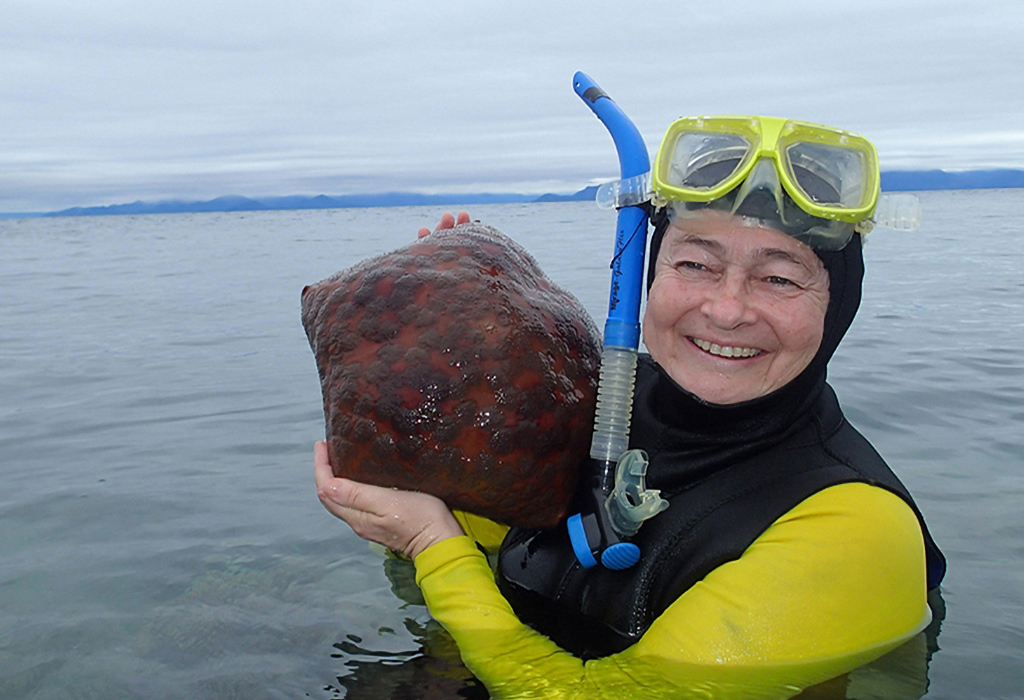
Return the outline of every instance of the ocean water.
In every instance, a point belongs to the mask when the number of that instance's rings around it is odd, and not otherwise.
[[[298,317],[301,288],[361,259],[412,241],[417,227],[437,221],[441,209],[416,208],[0,220],[0,642],[0,698],[446,698],[486,696],[469,679],[449,638],[429,618],[405,564],[385,561],[325,511],[314,496],[311,444],[324,433],[317,373]],[[923,193],[926,222],[916,233],[874,232],[866,246],[867,276],[861,313],[832,363],[830,376],[848,416],[873,442],[914,493],[950,563],[942,591],[946,612],[925,683],[912,677],[858,697],[1024,698],[1024,222],[1024,190]],[[604,319],[614,218],[588,203],[478,206],[471,213],[524,243],[554,280],[578,295],[600,324]]]

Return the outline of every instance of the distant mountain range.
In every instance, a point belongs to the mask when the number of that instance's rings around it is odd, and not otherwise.
[[[1006,169],[992,169],[955,172],[949,172],[941,170],[913,171],[889,171],[881,173],[881,187],[883,191],[912,191],[977,189],[1018,188],[1024,187],[1024,170]]]
[[[125,215],[206,212],[355,208],[402,206],[545,202],[586,200],[595,198],[597,187],[592,186],[570,195],[545,194],[541,195],[497,194],[493,193],[436,195],[401,192],[332,196],[323,195],[311,196],[287,196],[252,198],[236,195],[230,195],[203,202],[174,200],[155,202],[136,201],[132,203],[94,207],[76,207],[44,214],[51,217],[70,216]]]
[[[581,201],[593,200],[598,187],[590,186],[571,194],[526,195],[485,193],[471,194],[422,194],[403,192],[331,196],[287,196],[252,198],[236,195],[223,196],[209,201],[180,201],[143,202],[93,207],[76,207],[43,214],[5,216],[82,216],[209,212],[315,209],[434,205],[452,206],[482,204]],[[910,191],[1009,188],[1024,188],[1024,170],[994,169],[956,172],[938,170],[920,171],[888,171],[881,174],[882,191]]]

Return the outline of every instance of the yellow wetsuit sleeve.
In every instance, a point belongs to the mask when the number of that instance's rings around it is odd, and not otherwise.
[[[488,554],[496,554],[509,527],[480,516],[460,511],[453,511],[453,514],[466,535],[482,546]]]
[[[779,692],[775,682],[804,687],[855,668],[911,637],[928,622],[923,541],[916,516],[900,498],[882,489],[856,483],[835,486],[815,494],[779,519],[737,560],[717,568],[678,599],[634,646],[618,654],[584,663],[520,622],[498,590],[487,562],[469,537],[452,538],[430,547],[416,558],[417,579],[432,615],[454,636],[467,667],[498,697],[673,697],[702,686],[708,698],[741,692],[754,697],[761,686],[767,696]]]

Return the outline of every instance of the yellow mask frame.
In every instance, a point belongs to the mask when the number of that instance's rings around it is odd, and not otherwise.
[[[857,224],[871,217],[880,194],[880,177],[877,152],[873,144],[862,136],[819,124],[775,117],[729,116],[682,117],[670,125],[659,149],[651,175],[655,202],[664,204],[672,201],[711,202],[724,196],[744,182],[759,161],[766,158],[773,163],[781,185],[793,201],[808,214],[825,219]]]

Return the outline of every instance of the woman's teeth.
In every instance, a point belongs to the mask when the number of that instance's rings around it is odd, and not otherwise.
[[[743,358],[752,357],[761,354],[761,351],[755,348],[748,348],[728,346],[722,346],[697,338],[691,338],[692,342],[701,349],[711,354],[731,358]]]

